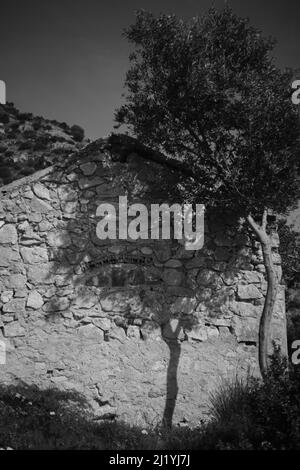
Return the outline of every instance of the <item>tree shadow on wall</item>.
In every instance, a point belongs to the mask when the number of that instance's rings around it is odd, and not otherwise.
[[[173,417],[176,405],[177,397],[179,389],[178,386],[178,368],[180,359],[181,351],[181,345],[179,336],[182,328],[181,322],[179,320],[174,331],[171,331],[171,337],[166,337],[166,332],[162,331],[162,337],[169,349],[169,359],[167,373],[167,381],[166,398],[162,421],[162,426],[167,428],[171,428],[173,421]]]
[[[105,202],[116,203],[118,196],[126,194],[130,202],[150,202],[180,201],[180,196],[175,183],[181,180],[175,170],[167,167],[162,172],[155,162],[150,163],[137,156],[134,148],[122,149],[117,157],[109,142],[100,141],[92,144],[73,157],[53,174],[46,178],[47,185],[58,187],[58,202],[53,203],[54,215],[44,215],[53,226],[47,234],[50,259],[50,269],[46,278],[51,294],[43,308],[49,321],[63,320],[66,326],[75,322],[78,327],[86,327],[88,320],[93,327],[102,329],[106,341],[111,339],[110,327],[98,323],[97,312],[99,317],[105,302],[106,312],[112,305],[109,320],[127,333],[128,326],[136,326],[135,320],[142,318],[142,328],[146,324],[151,328],[160,330],[170,354],[167,375],[166,401],[162,422],[167,427],[171,427],[178,393],[178,369],[183,331],[188,331],[204,319],[196,315],[173,314],[165,300],[166,289],[161,266],[170,258],[179,256],[184,248],[179,244],[171,246],[163,241],[158,251],[161,259],[154,259],[154,266],[150,266],[151,258],[144,249],[148,241],[140,240],[133,242],[125,240],[118,244],[113,240],[99,240],[96,235],[96,211],[99,204]],[[200,255],[203,259],[203,274],[199,273],[199,264],[195,263],[196,268],[190,268],[184,290],[193,296],[200,281],[203,288],[197,295],[198,302],[213,316],[217,316],[232,293],[230,277],[235,276],[240,266],[236,264],[237,258],[241,263],[241,254],[236,250],[225,254],[208,238],[201,253],[194,252],[190,260],[192,264]],[[143,274],[143,283],[137,275],[129,285],[112,286],[112,273],[110,265],[130,265],[130,261],[136,271],[136,263]],[[212,260],[212,252],[217,249],[219,259]],[[249,252],[244,254],[245,264],[249,263]],[[89,310],[93,310],[93,316],[87,319]],[[128,292],[136,294],[133,302]],[[155,301],[158,309],[153,312]],[[67,293],[74,288],[73,294]],[[118,274],[114,278],[122,279]],[[171,320],[176,320],[171,327]]]

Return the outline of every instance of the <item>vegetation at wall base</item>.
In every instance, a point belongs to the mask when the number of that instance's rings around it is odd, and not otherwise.
[[[77,392],[62,392],[55,389],[40,390],[36,387],[23,384],[2,386],[0,390],[0,449],[39,449],[146,450],[300,450],[300,372],[291,366],[288,371],[286,359],[281,357],[280,350],[276,349],[271,359],[269,372],[265,381],[249,377],[244,381],[237,378],[233,382],[223,384],[211,398],[211,420],[207,423],[199,423],[199,427],[192,429],[186,427],[182,428],[175,426],[171,429],[164,429],[160,426],[144,429],[121,422],[95,419],[88,408],[84,399]]]

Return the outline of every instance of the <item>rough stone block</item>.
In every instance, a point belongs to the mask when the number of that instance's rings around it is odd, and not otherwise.
[[[140,330],[138,326],[130,325],[127,329],[127,337],[133,339],[139,340],[140,338]]]
[[[3,312],[6,313],[14,313],[16,314],[21,313],[24,311],[25,305],[25,301],[20,299],[11,299],[10,301],[4,304],[3,308]]]
[[[245,317],[250,317],[257,318],[261,315],[262,310],[261,306],[253,305],[252,303],[246,302],[232,302],[230,305],[230,309],[235,313],[240,316]]]
[[[39,293],[39,292],[35,290],[30,292],[28,297],[26,305],[31,308],[36,309],[38,309],[42,307],[44,303],[43,298]]]
[[[78,207],[78,206],[77,202],[73,202],[69,201],[70,202],[67,202],[62,205],[62,209],[64,213],[64,216],[67,216],[69,214],[75,214]]]
[[[5,224],[0,230],[0,244],[16,244],[18,236],[17,235],[17,231],[15,225],[11,224]]]
[[[244,280],[248,283],[260,283],[264,278],[261,273],[260,273],[256,271],[243,271],[242,273]]]
[[[181,268],[182,266],[182,262],[180,260],[176,259],[171,259],[169,260],[164,264],[165,268]]]
[[[156,340],[161,339],[161,329],[156,322],[149,321],[145,321],[147,322],[144,322],[140,329],[142,337],[145,340]]]
[[[237,273],[233,271],[226,271],[220,274],[223,281],[226,286],[230,286],[233,285],[237,281],[238,277]]]
[[[208,340],[207,327],[203,325],[195,325],[190,331],[186,331],[186,334],[188,338],[188,340],[190,340],[202,342]]]
[[[227,318],[217,318],[215,319],[209,319],[211,323],[212,324],[217,327],[230,327],[231,324],[231,320]]]
[[[238,342],[258,342],[258,327],[259,325],[258,320],[251,317],[241,318],[236,317],[232,319],[232,327],[235,334],[237,338]]]
[[[165,269],[163,275],[163,279],[166,284],[170,286],[178,286],[181,284],[183,275],[181,271],[173,269]]]
[[[99,302],[98,297],[94,294],[89,292],[84,295],[79,294],[77,295],[75,294],[76,296],[72,303],[72,307],[74,307],[77,309],[88,309],[92,308],[95,304]]]
[[[103,340],[104,336],[103,331],[92,324],[87,324],[89,325],[84,325],[79,327],[78,330],[78,334],[82,337],[90,340],[101,341]]]
[[[41,199],[49,200],[50,201],[51,199],[49,191],[47,187],[41,183],[37,183],[33,185],[33,191],[36,196]]]
[[[107,334],[107,336],[109,339],[110,340],[117,340],[121,342],[124,342],[126,339],[126,335],[125,330],[121,327],[115,326],[111,328]],[[99,331],[101,331],[100,329]]]
[[[53,210],[52,206],[43,200],[36,197],[33,197],[31,200],[30,204],[31,210],[34,212],[32,213],[37,213],[38,215],[43,214],[47,214]],[[41,219],[40,217],[40,220],[36,220],[38,223]]]
[[[69,234],[66,230],[61,230],[59,231],[50,231],[47,236],[48,244],[52,247],[59,248],[68,247],[71,243],[71,238]]]
[[[71,185],[68,185],[64,186],[60,186],[58,189],[58,193],[60,200],[65,202],[70,201],[77,201],[78,197],[78,192],[71,187]]]
[[[103,185],[103,190],[104,192],[105,190],[104,186],[104,181],[102,177],[87,178],[87,177],[85,178],[80,178],[78,182],[80,189],[86,189],[97,186],[102,185]],[[102,189],[102,188],[100,189],[101,191]]]
[[[5,285],[7,288],[14,289],[21,289],[25,287],[26,282],[26,278],[24,275],[20,274],[11,274],[5,281]]]
[[[225,326],[221,326],[218,328],[220,336],[223,337],[227,337],[231,336],[231,332],[229,327]]]
[[[272,253],[272,259],[274,264],[280,265],[281,263],[281,257],[279,253],[273,252]]]
[[[171,311],[172,313],[176,313],[191,314],[196,308],[199,302],[194,296],[193,298],[187,297],[177,297],[175,301],[171,306]]]
[[[238,288],[238,297],[242,300],[250,300],[259,299],[263,297],[262,293],[261,293],[255,285],[250,285],[239,285]]]
[[[206,269],[202,269],[199,273],[197,277],[197,283],[201,286],[207,287],[210,286],[217,286],[220,282],[221,279],[219,275],[215,272],[211,270]]]
[[[278,248],[280,244],[280,241],[278,233],[274,232],[273,232],[270,237],[271,241],[271,246],[274,248]]]
[[[26,332],[25,328],[20,325],[18,321],[14,321],[16,322],[12,322],[5,325],[4,329],[4,333],[5,337],[18,337],[25,336]]]
[[[217,338],[219,335],[219,331],[217,327],[211,326],[207,326],[206,329],[208,338]]]
[[[4,290],[1,294],[1,298],[0,296],[2,302],[5,303],[9,302],[12,299],[13,295],[13,291],[9,290],[5,291]]]
[[[82,171],[85,176],[90,176],[94,174],[97,168],[97,164],[94,162],[88,162],[81,165],[80,166],[81,171]]]
[[[44,305],[43,310],[46,312],[51,312],[67,310],[68,309],[70,305],[70,301],[66,298],[56,298],[48,302]]]
[[[124,312],[129,309],[129,299],[127,294],[125,292],[123,296],[123,294],[119,292],[115,293],[112,293],[107,295],[100,298],[101,308],[102,306],[103,311],[108,312]]]
[[[48,254],[47,249],[42,247],[37,246],[32,248],[30,247],[22,247],[20,251],[23,259],[26,264],[38,264],[43,263],[48,261]]]
[[[111,329],[112,325],[112,321],[108,318],[91,318],[92,323],[99,328],[104,331],[108,331]],[[127,332],[128,334],[128,329]]]
[[[51,264],[49,263],[45,264],[33,266],[29,266],[27,275],[30,282],[35,285],[40,284],[53,284],[53,276],[51,273]]]

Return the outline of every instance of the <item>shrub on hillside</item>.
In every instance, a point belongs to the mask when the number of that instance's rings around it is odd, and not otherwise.
[[[65,131],[68,131],[69,130],[69,126],[64,122],[60,123],[59,122],[58,127],[59,127]]]
[[[36,135],[35,131],[32,129],[30,130],[24,130],[23,135],[24,138],[27,139],[34,139]]]
[[[0,111],[0,123],[7,124],[9,121],[9,116],[5,111],[1,110]]]
[[[13,122],[12,121],[9,125],[9,128],[12,133],[16,133],[16,131],[18,131],[19,126],[19,122],[17,121]]]
[[[33,144],[32,143],[31,141],[23,141],[19,143],[18,148],[20,150],[26,150],[31,149]]]
[[[84,139],[84,131],[81,127],[77,125],[73,125],[71,128],[71,134],[75,141],[80,142]]]
[[[32,126],[35,131],[38,131],[41,127],[41,120],[39,118],[35,118],[32,123]]]
[[[18,115],[20,121],[22,122],[29,121],[31,120],[33,116],[32,113],[19,113],[19,117]]]

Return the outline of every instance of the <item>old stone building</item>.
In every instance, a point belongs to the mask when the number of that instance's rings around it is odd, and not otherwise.
[[[121,419],[138,424],[154,424],[163,420],[194,425],[207,414],[209,392],[217,388],[223,379],[237,374],[256,373],[258,325],[266,288],[262,259],[256,242],[231,217],[206,214],[204,247],[198,251],[186,250],[184,244],[176,240],[100,240],[96,235],[96,209],[101,202],[117,202],[120,195],[128,195],[128,200],[148,203],[176,199],[176,189],[181,176],[176,164],[160,158],[131,139],[120,138],[98,140],[59,164],[1,188],[0,229],[0,277],[1,297],[0,340],[6,346],[6,363],[0,366],[0,382],[15,383],[19,380],[43,387],[53,386],[66,390],[76,390],[85,395],[99,418]],[[284,288],[280,285],[272,328],[274,338],[285,348],[285,326]],[[280,277],[280,258],[277,251],[278,239],[274,233],[274,259]]]

